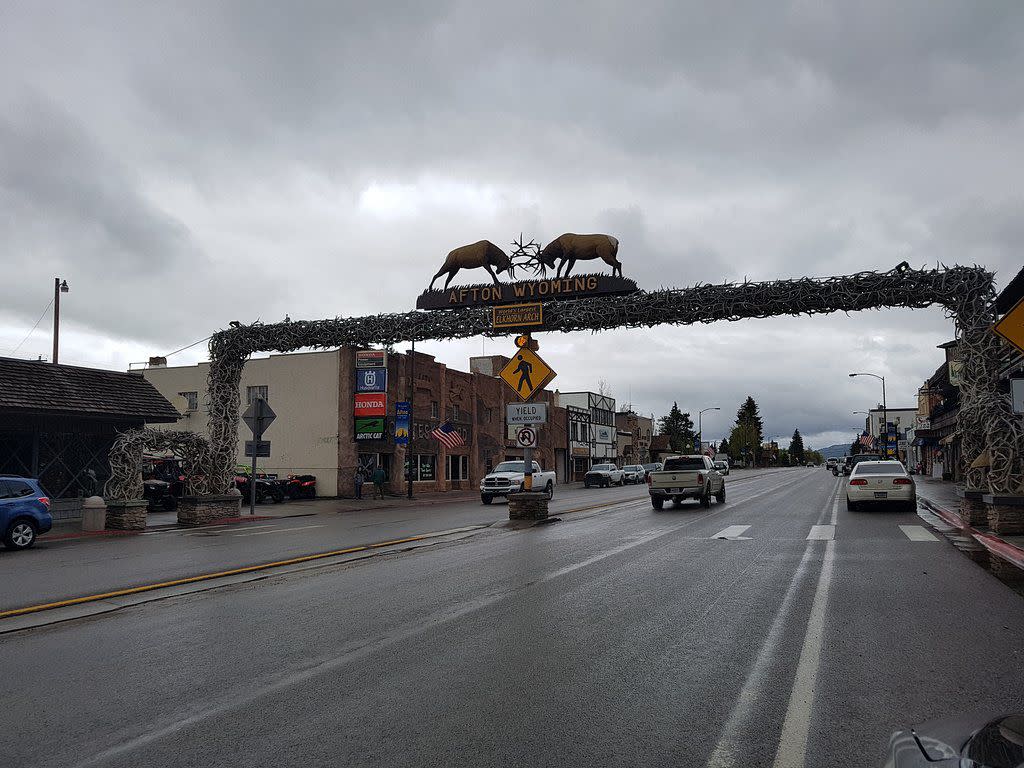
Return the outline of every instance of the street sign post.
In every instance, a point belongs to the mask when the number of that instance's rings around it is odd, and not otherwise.
[[[252,470],[249,483],[250,497],[250,516],[255,514],[257,456],[269,456],[270,445],[269,441],[262,441],[263,434],[276,418],[276,414],[265,399],[261,397],[255,397],[242,416],[243,421],[253,433],[254,441],[246,441],[246,455],[252,458]],[[258,449],[259,444],[266,442],[266,453],[260,453]],[[249,442],[258,446],[249,454]]]
[[[500,372],[500,376],[522,401],[527,402],[533,399],[557,374],[533,351],[527,347],[520,347],[510,361]]]
[[[1024,299],[1020,299],[992,328],[993,331],[1017,348],[1020,352],[1024,352]]]
[[[509,425],[521,425],[542,424],[547,423],[547,403],[523,403],[521,404],[511,404],[507,405],[506,423]]]

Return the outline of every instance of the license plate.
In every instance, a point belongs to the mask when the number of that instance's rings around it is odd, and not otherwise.
[[[883,499],[887,498],[887,492],[885,491],[875,491],[874,494],[874,498],[879,499]]]

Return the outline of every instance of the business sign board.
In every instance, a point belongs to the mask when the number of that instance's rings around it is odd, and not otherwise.
[[[357,369],[362,368],[381,368],[386,367],[386,350],[357,350],[355,353],[355,366]]]
[[[599,443],[612,443],[614,440],[613,429],[609,426],[595,426],[595,440]]]
[[[387,391],[387,368],[358,368],[356,371],[356,392],[362,393],[377,392],[382,393]]]
[[[364,393],[355,395],[354,404],[354,413],[356,418],[367,417],[384,417],[387,413],[387,395],[382,393]]]
[[[528,304],[520,304],[496,306],[492,307],[492,328],[517,328],[525,326],[543,326],[543,305],[539,303],[530,303]]]
[[[378,418],[355,418],[355,441],[376,440],[384,439],[385,427],[385,419],[382,417]]]
[[[510,425],[521,425],[540,424],[547,423],[547,403],[516,403],[507,405],[506,422]]]
[[[395,432],[394,437],[396,445],[408,445],[410,437],[410,428],[411,410],[409,401],[397,401],[395,405],[396,416],[395,421]]]

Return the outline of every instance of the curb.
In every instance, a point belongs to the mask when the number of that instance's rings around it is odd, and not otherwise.
[[[953,529],[959,531],[962,535],[970,538],[982,546],[991,554],[1024,571],[1024,549],[1016,546],[991,533],[980,531],[967,524],[957,515],[925,498],[919,497],[919,502]]]

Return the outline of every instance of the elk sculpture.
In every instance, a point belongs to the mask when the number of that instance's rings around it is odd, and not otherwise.
[[[584,235],[565,233],[549,243],[536,255],[542,269],[555,267],[556,259],[558,263],[556,277],[562,277],[562,267],[565,267],[565,277],[569,275],[570,271],[577,261],[600,259],[613,268],[613,275],[622,276],[621,264],[617,258],[619,242],[614,236],[603,234],[590,234]]]
[[[509,272],[509,276],[514,278],[514,266],[507,254],[491,242],[486,240],[482,240],[475,243],[454,249],[448,254],[444,263],[432,279],[428,290],[432,290],[435,281],[442,275],[447,273],[447,278],[444,285],[445,290],[456,274],[462,269],[470,269],[483,267],[490,275],[496,285],[500,285],[495,273]]]

